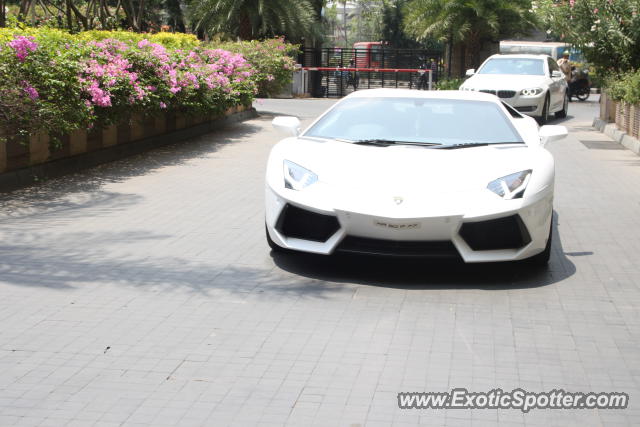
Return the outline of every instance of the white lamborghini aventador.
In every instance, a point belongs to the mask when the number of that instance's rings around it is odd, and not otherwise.
[[[293,135],[274,146],[269,157],[266,178],[266,230],[268,243],[273,250],[293,250],[329,255],[337,252],[426,257],[456,257],[468,262],[510,261],[530,258],[537,263],[546,264],[550,256],[554,187],[554,160],[544,146],[547,142],[563,138],[568,132],[563,126],[538,126],[534,119],[520,114],[493,95],[475,92],[378,89],[354,92],[333,106],[301,133],[299,120],[294,117],[275,117],[273,125]]]

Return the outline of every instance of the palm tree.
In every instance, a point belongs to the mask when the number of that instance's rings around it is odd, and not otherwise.
[[[496,42],[503,38],[526,34],[534,28],[535,18],[531,10],[531,0],[412,0],[406,5],[404,25],[407,31],[419,40],[423,40],[431,37],[456,45],[463,50],[462,55],[469,57],[472,66],[478,66],[481,60],[480,53],[486,42]]]
[[[244,40],[279,35],[284,35],[291,39],[296,40],[314,35],[317,28],[317,18],[312,3],[308,0],[194,0],[190,6],[191,19],[196,30],[212,34],[227,33]]]

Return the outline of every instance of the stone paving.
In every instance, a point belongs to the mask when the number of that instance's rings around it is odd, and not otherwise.
[[[293,426],[528,425],[638,425],[640,421],[640,264],[640,157],[620,148],[590,127],[598,105],[571,103],[568,138],[549,147],[557,161],[556,219],[552,260],[548,271],[532,271],[509,265],[470,266],[359,258],[320,258],[308,255],[271,255],[264,239],[263,178],[268,149],[281,137],[269,125],[273,113],[297,114],[307,123],[334,101],[324,100],[270,100],[256,105],[263,116],[191,141],[0,196],[0,426]],[[627,410],[534,410],[526,414],[516,410],[398,410],[398,391],[447,391],[456,386],[484,392],[496,387],[540,391],[562,388],[573,391],[626,391],[631,395]]]

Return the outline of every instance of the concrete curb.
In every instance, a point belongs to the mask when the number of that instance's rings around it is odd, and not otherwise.
[[[628,135],[624,132],[618,129],[615,123],[609,123],[599,118],[595,118],[593,122],[593,127],[611,138],[636,154],[640,156],[640,140],[639,140]]]
[[[149,150],[203,135],[224,126],[257,117],[258,115],[254,107],[249,109],[220,118],[193,126],[123,144],[103,148],[98,150],[75,155],[15,170],[6,172],[0,174],[0,193],[12,191],[21,188],[49,179],[76,172],[106,163],[142,153]]]

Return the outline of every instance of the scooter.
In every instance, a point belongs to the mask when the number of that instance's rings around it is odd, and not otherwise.
[[[572,78],[569,84],[569,100],[574,97],[581,101],[586,101],[590,95],[591,87],[589,77],[589,73],[588,69],[578,71],[576,67],[572,67]]]

